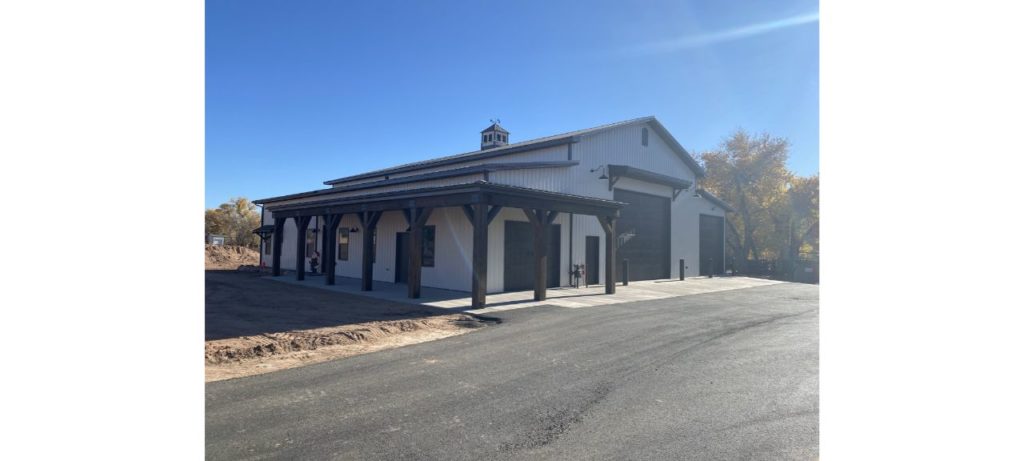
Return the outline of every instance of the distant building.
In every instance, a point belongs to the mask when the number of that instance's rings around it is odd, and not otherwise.
[[[221,235],[215,235],[211,234],[208,238],[208,243],[212,245],[224,245],[225,243],[225,236]]]
[[[534,289],[536,298],[544,299],[546,287],[569,286],[573,264],[586,265],[586,282],[606,285],[606,292],[614,292],[614,280],[621,280],[622,261],[628,259],[629,280],[678,278],[681,260],[685,260],[685,276],[724,273],[724,216],[729,206],[696,186],[705,171],[655,117],[647,117],[511,144],[508,132],[496,122],[480,133],[480,150],[324,181],[330,188],[256,200],[265,207],[262,228],[264,260],[280,273],[280,267],[295,268],[302,279],[308,257],[319,250],[329,284],[338,276],[362,278],[363,290],[372,289],[373,280],[408,284],[410,297],[419,297],[420,285],[473,292],[474,305],[483,306],[486,293]]]

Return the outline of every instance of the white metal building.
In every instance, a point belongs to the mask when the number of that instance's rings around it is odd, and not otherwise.
[[[682,265],[686,276],[724,272],[724,215],[729,206],[696,186],[705,172],[655,117],[647,117],[511,144],[508,132],[495,123],[480,133],[480,150],[324,181],[330,188],[258,200],[264,206],[261,257],[279,275],[281,267],[296,268],[296,277],[303,278],[313,251],[319,252],[328,284],[337,276],[363,278],[363,290],[372,289],[373,280],[409,284],[410,297],[418,297],[420,285],[473,292],[474,305],[483,307],[486,293],[532,289],[543,300],[545,287],[571,285],[573,265],[585,266],[582,283],[606,284],[606,292],[614,292],[614,280],[621,280],[623,260],[628,260],[629,280],[677,278]]]

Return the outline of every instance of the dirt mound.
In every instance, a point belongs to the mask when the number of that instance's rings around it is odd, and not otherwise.
[[[463,314],[449,315],[416,319],[372,322],[335,327],[331,327],[249,336],[220,340],[206,341],[205,356],[207,364],[220,364],[264,357],[269,357],[299,351],[309,351],[324,347],[383,342],[392,335],[420,330],[443,331],[452,331],[483,326],[482,322],[469,315]]]
[[[206,269],[235,270],[244,265],[255,266],[259,266],[259,253],[255,250],[246,247],[230,245],[211,245],[207,244],[205,251],[205,265]]]

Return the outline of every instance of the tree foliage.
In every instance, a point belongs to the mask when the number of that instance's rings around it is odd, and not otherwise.
[[[736,210],[726,216],[726,250],[740,265],[749,259],[795,259],[802,256],[816,256],[818,249],[818,176],[798,177],[785,167],[789,152],[789,141],[764,133],[755,136],[739,128],[715,149],[700,155],[708,173],[701,186],[731,205]]]
[[[234,198],[214,209],[207,209],[205,213],[205,234],[207,238],[212,234],[226,236],[226,243],[254,248],[258,248],[259,238],[251,232],[261,225],[260,215],[256,206],[244,197]]]

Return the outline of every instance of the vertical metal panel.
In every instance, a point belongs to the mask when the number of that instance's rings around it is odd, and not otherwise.
[[[460,208],[452,207],[435,209],[426,225],[435,226],[435,266],[422,268],[422,284],[425,286],[463,291],[470,291],[472,281],[472,226]]]

